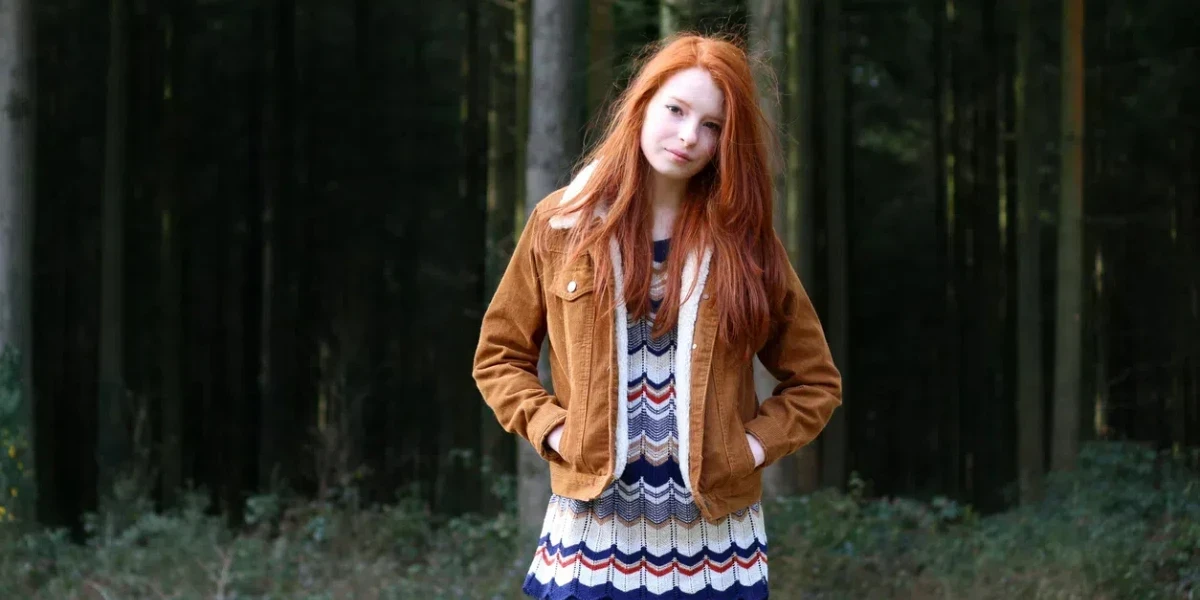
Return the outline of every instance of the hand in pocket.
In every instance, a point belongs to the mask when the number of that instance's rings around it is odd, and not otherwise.
[[[559,448],[565,424],[559,424],[548,434],[546,442],[549,447],[556,453],[561,454]]]
[[[754,464],[755,468],[763,464],[765,460],[765,451],[759,441],[752,434],[746,433],[746,439],[751,449],[754,460]]]

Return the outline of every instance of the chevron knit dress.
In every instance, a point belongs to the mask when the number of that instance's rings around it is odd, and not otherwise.
[[[651,340],[652,317],[628,322],[629,379],[628,384],[629,459],[621,476],[595,500],[584,501],[551,495],[535,556],[524,582],[523,591],[533,598],[559,600],[651,600],[684,599],[757,600],[767,597],[767,539],[760,503],[710,523],[701,516],[679,468],[673,367],[676,348],[676,331]],[[654,276],[651,290],[652,310],[656,310],[663,295],[664,267],[670,240],[654,242]]]

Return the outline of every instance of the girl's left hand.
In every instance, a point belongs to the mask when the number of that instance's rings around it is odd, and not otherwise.
[[[746,432],[746,438],[750,446],[755,462],[755,467],[762,465],[765,459],[765,452],[762,446],[756,437]]]

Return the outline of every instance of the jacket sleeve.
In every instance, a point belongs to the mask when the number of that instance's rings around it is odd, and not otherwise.
[[[759,360],[779,382],[772,395],[761,404],[758,415],[746,424],[746,431],[755,436],[764,448],[765,460],[760,469],[786,456],[814,440],[823,429],[842,400],[842,377],[835,366],[818,316],[794,269],[788,265],[787,272],[787,291],[782,319],[773,324],[769,337],[758,353]]]
[[[539,211],[535,209],[523,231],[494,295],[483,317],[480,336],[474,357],[473,376],[486,404],[492,409],[503,429],[527,439],[542,457],[548,460],[558,459],[545,443],[548,433],[566,419],[566,411],[554,396],[548,393],[540,382],[537,368],[542,342],[546,332],[546,310],[540,283],[540,265],[531,245],[534,231],[539,224]]]

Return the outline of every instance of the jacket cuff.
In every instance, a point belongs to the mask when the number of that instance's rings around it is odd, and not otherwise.
[[[771,418],[765,415],[759,415],[745,424],[745,431],[754,436],[763,446],[765,458],[763,464],[757,468],[761,470],[782,458],[788,454],[787,438]]]
[[[559,405],[552,403],[546,403],[538,410],[530,421],[527,430],[529,434],[529,441],[540,456],[547,461],[555,461],[560,460],[554,451],[546,445],[546,440],[550,432],[557,426],[565,422],[567,411]]]

